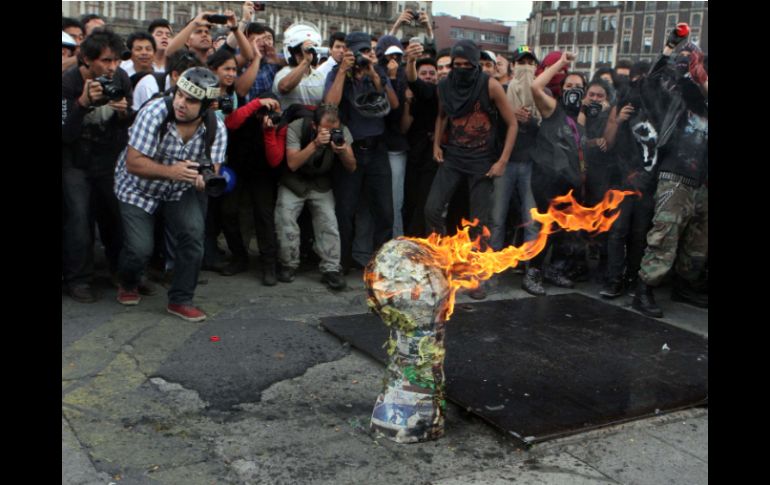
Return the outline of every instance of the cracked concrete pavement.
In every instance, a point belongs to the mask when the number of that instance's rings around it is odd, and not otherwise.
[[[196,301],[210,316],[204,323],[187,323],[165,312],[166,292],[144,298],[137,307],[121,307],[115,300],[115,289],[103,283],[101,301],[85,306],[62,295],[62,484],[361,484],[393,482],[442,485],[522,483],[529,484],[681,483],[704,484],[708,482],[708,409],[696,408],[550,441],[527,450],[450,402],[448,407],[445,438],[429,443],[402,446],[370,434],[368,426],[374,400],[381,387],[385,368],[320,329],[320,317],[367,312],[360,270],[348,276],[349,289],[336,293],[325,289],[315,268],[303,268],[294,283],[262,287],[253,270],[228,278],[204,271],[208,284],[197,287]],[[708,336],[708,312],[669,301],[661,291],[659,299],[668,323]],[[490,290],[490,299],[530,297],[520,290],[520,276],[507,273]],[[576,290],[596,298],[598,285],[585,282]],[[623,296],[612,303],[627,306],[631,301]],[[460,295],[458,302],[471,301]]]

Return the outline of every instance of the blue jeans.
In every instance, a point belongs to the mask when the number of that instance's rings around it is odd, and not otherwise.
[[[404,232],[402,212],[404,203],[404,190],[407,156],[407,151],[389,151],[388,154],[390,164],[392,181],[393,209],[393,238],[403,236]]]
[[[490,246],[496,251],[502,250],[505,241],[506,227],[506,220],[509,212],[510,202],[515,189],[521,212],[521,222],[525,229],[525,241],[536,239],[539,228],[533,223],[530,210],[536,206],[531,186],[532,166],[533,161],[516,162],[511,160],[507,165],[503,176],[494,178],[494,190],[492,198],[491,221],[491,230]]]
[[[169,304],[191,305],[196,288],[204,251],[205,226],[207,199],[206,193],[190,188],[184,192],[179,201],[163,202],[157,210],[162,211],[167,228],[171,233],[175,241],[175,259],[173,279],[168,294]],[[137,288],[142,273],[152,253],[154,240],[154,216],[131,204],[120,202],[120,207],[125,235],[123,248],[120,254],[119,265],[119,277],[122,287],[129,290]]]
[[[108,265],[111,272],[116,270],[122,241],[120,218],[117,199],[113,193],[114,175],[110,172],[96,174],[91,171],[73,167],[71,163],[64,161],[62,168],[63,224],[63,252],[62,271],[65,282],[69,285],[89,284],[94,275],[94,222],[98,222],[101,240],[105,247]]]

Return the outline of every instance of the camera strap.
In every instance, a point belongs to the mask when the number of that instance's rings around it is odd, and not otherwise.
[[[206,110],[203,119],[205,129],[204,140],[204,146],[205,152],[209,159],[211,158],[211,149],[216,138],[217,128],[217,119],[215,113],[211,110]],[[164,96],[164,99],[168,113],[165,119],[160,126],[158,142],[160,143],[166,134],[168,129],[168,122],[176,121],[173,106],[173,96]]]

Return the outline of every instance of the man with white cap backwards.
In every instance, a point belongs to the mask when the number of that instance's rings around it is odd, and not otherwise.
[[[278,97],[282,110],[286,110],[291,104],[299,104],[311,106],[318,106],[322,100],[326,78],[325,74],[314,69],[323,53],[328,54],[328,49],[321,47],[322,41],[321,36],[317,28],[308,22],[301,22],[289,26],[284,33],[284,55],[289,65],[285,67],[275,75],[273,83],[273,91]]]

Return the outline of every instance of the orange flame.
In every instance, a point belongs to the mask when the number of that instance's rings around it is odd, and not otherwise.
[[[433,233],[427,238],[414,238],[404,237],[403,239],[414,241],[428,248],[432,256],[432,260],[422,262],[441,269],[448,280],[450,290],[445,320],[449,319],[453,311],[456,293],[460,288],[473,289],[479,286],[480,281],[487,280],[495,274],[516,266],[519,262],[532,259],[544,249],[549,235],[559,229],[552,227],[554,223],[566,231],[606,232],[619,216],[620,210],[611,215],[604,215],[605,212],[616,209],[627,195],[642,195],[638,192],[611,190],[606,193],[603,201],[593,207],[586,207],[578,204],[572,195],[572,191],[565,195],[554,198],[545,214],[538,213],[535,208],[531,209],[532,218],[542,225],[537,237],[519,246],[510,246],[496,252],[488,247],[481,249],[481,236],[471,241],[468,228],[478,226],[478,219],[472,222],[462,219],[463,228],[453,236],[444,236]],[[482,227],[482,236],[487,240],[490,235],[489,229]]]

